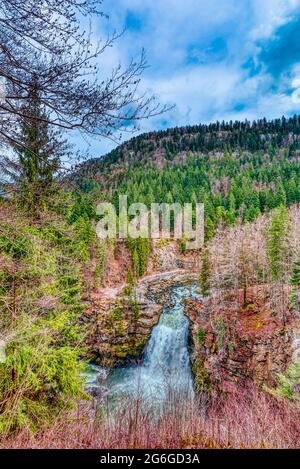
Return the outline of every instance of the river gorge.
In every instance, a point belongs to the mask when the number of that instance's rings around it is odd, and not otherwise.
[[[97,394],[108,396],[110,400],[119,401],[129,398],[140,398],[149,409],[164,403],[171,396],[179,395],[187,399],[192,399],[194,392],[189,350],[189,320],[184,313],[184,300],[188,298],[200,298],[195,284],[189,285],[176,285],[167,289],[168,303],[164,306],[158,322],[153,328],[152,332],[141,358],[134,364],[127,366],[118,366],[110,370],[92,364],[87,375],[89,388]]]
[[[231,292],[229,297],[219,302],[218,297],[200,298],[196,272],[180,269],[145,276],[139,280],[133,293],[139,306],[139,316],[133,316],[130,305],[123,301],[122,315],[117,316],[119,297],[110,301],[106,311],[100,310],[102,321],[105,315],[110,318],[113,311],[114,326],[109,329],[103,325],[92,328],[94,359],[87,372],[87,386],[91,394],[99,401],[105,399],[116,404],[127,400],[140,399],[148,410],[163,404],[176,395],[188,399],[199,391],[207,397],[213,393],[227,393],[230,386],[246,386],[252,383],[259,387],[276,385],[276,374],[284,371],[299,352],[299,332],[292,322],[283,329],[281,323],[269,313],[269,290],[264,286],[247,289],[245,295],[246,305],[240,301],[241,292]],[[97,315],[93,314],[93,318],[97,320]]]

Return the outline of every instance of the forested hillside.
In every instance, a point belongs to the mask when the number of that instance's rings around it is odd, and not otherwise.
[[[284,117],[269,121],[264,118],[256,121],[215,122],[207,125],[203,124],[191,126],[171,128],[166,130],[147,133],[132,138],[112,151],[103,158],[93,159],[86,165],[97,170],[97,165],[104,166],[128,160],[138,163],[142,160],[147,162],[160,156],[169,161],[173,160],[175,155],[181,152],[190,152],[207,153],[213,151],[223,151],[228,149],[254,152],[260,150],[268,150],[270,145],[274,147],[289,146],[292,151],[299,148],[300,124],[300,116],[296,115],[288,119]]]
[[[201,202],[205,203],[206,238],[210,239],[220,223],[233,224],[237,218],[247,221],[253,221],[258,215],[283,204],[288,206],[300,202],[300,167],[299,154],[300,116],[289,119],[284,118],[269,122],[264,119],[253,123],[218,123],[207,126],[198,126],[181,128],[139,136],[122,145],[102,159],[93,160],[83,165],[76,174],[76,180],[81,189],[99,200],[105,198],[118,205],[118,195],[127,193],[129,203],[140,201],[148,205],[152,202]]]

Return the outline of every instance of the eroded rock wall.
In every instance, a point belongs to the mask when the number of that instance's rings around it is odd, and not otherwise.
[[[300,351],[299,344],[300,340],[297,327],[297,319],[289,313],[284,324],[281,317],[270,308],[268,291],[256,286],[256,289],[249,289],[246,293],[246,305],[239,300],[244,296],[244,292],[238,291],[238,298],[231,298],[230,301],[218,303],[210,299],[203,302],[187,300],[185,304],[185,311],[191,321],[191,328],[193,340],[192,365],[197,388],[209,391],[219,391],[226,390],[227,385],[232,382],[242,385],[253,382],[259,386],[265,385],[272,386],[276,384],[276,373],[283,372],[295,359],[296,354]]]
[[[90,358],[99,365],[111,367],[126,364],[141,357],[142,353],[154,327],[157,323],[164,307],[171,306],[171,298],[170,289],[176,285],[185,284],[197,279],[198,274],[184,269],[177,269],[173,271],[152,274],[144,277],[138,281],[137,285],[130,295],[126,294],[126,287],[116,295],[115,299],[96,298],[84,314],[83,320],[87,325],[88,333],[86,341]]]

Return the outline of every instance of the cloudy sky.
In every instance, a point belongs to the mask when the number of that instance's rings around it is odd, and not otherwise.
[[[191,124],[206,123],[214,120],[273,118],[300,112],[300,0],[112,0],[103,0],[103,10],[109,15],[109,19],[99,19],[93,26],[99,38],[114,30],[119,31],[126,27],[126,32],[113,49],[109,49],[103,58],[103,70],[106,71],[120,62],[124,66],[144,48],[149,66],[144,75],[140,90],[155,94],[162,103],[176,103],[175,109],[164,115],[141,124],[141,131]],[[92,142],[90,153],[94,156],[99,156],[114,147],[113,142],[104,141]]]

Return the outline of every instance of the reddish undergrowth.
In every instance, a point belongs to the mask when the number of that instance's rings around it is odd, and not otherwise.
[[[25,430],[2,442],[1,447],[6,448],[120,448],[267,448],[295,448],[299,447],[300,425],[300,408],[285,402],[280,402],[263,392],[249,388],[247,389],[231,389],[227,397],[214,397],[208,407],[200,403],[192,404],[177,398],[169,400],[160,417],[143,411],[140,400],[131,401],[131,405],[126,405],[114,414],[105,411],[100,418],[96,411],[83,405],[79,406],[76,413],[59,419],[51,427],[45,428],[35,435]]]

